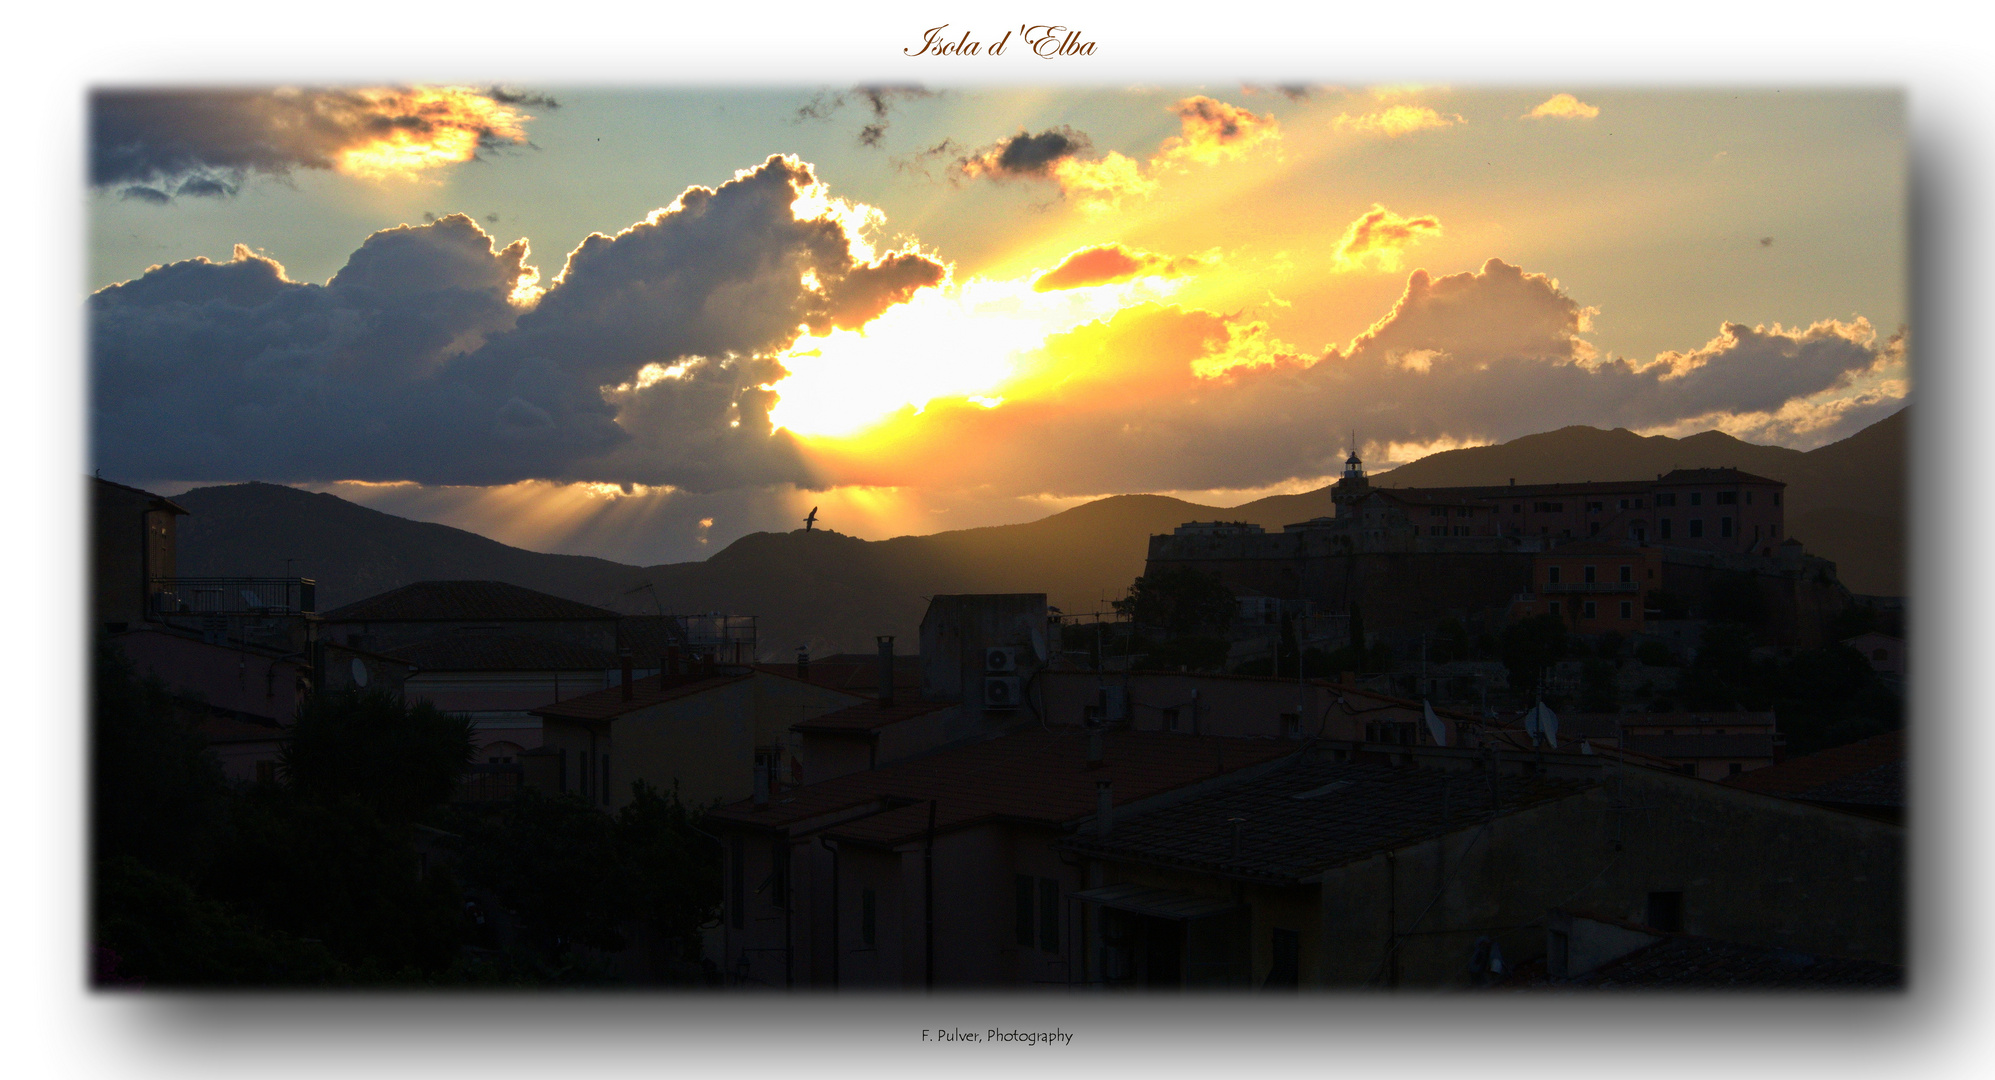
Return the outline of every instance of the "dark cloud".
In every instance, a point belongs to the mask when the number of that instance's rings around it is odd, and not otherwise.
[[[423,148],[422,168],[471,158],[477,151],[526,141],[520,124],[529,118],[501,99],[461,88],[240,90],[232,89],[102,90],[91,95],[89,179],[97,187],[144,186],[160,193],[213,196],[234,194],[250,174],[285,176],[298,169],[366,169],[367,163],[357,155],[383,144]]]
[[[889,127],[891,111],[897,102],[937,96],[937,92],[915,85],[862,85],[843,91],[820,91],[796,111],[798,120],[828,120],[849,102],[854,102],[870,110],[872,120],[861,127],[857,137],[860,145],[877,148],[882,142]]]
[[[1045,177],[1057,162],[1087,153],[1092,146],[1087,133],[1062,125],[1033,135],[1021,130],[1017,135],[963,156],[955,164],[956,171],[967,177],[987,177],[998,180],[1025,177]]]
[[[550,96],[536,92],[518,91],[496,86],[490,88],[485,92],[488,97],[497,102],[508,105],[521,105],[556,110],[561,107],[559,102]]]
[[[672,206],[613,236],[593,234],[571,252],[560,277],[535,304],[514,299],[532,277],[524,240],[499,250],[472,219],[461,214],[372,234],[325,286],[290,281],[276,262],[240,247],[228,263],[197,259],[156,268],[91,297],[94,444],[98,464],[114,472],[202,480],[407,480],[446,484],[496,484],[536,478],[676,485],[693,490],[811,479],[795,444],[767,421],[776,395],[763,387],[785,374],[774,357],[808,329],[855,326],[944,275],[940,263],[910,250],[861,260],[847,226],[831,216],[798,221],[791,204],[817,181],[806,163],[778,156],[714,189],[691,187]]]
[[[138,185],[133,185],[120,189],[119,194],[122,199],[135,200],[157,204],[165,204],[170,202],[172,197],[167,192],[154,188]]]

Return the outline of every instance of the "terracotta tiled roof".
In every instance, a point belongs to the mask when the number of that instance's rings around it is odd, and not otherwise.
[[[619,667],[620,658],[610,652],[572,643],[521,635],[457,633],[388,650],[388,655],[425,671],[544,671],[603,670]]]
[[[1657,726],[1674,728],[1737,727],[1770,726],[1776,723],[1775,712],[1735,711],[1721,712],[1657,712],[1586,715],[1610,717],[1624,727],[1642,727]]]
[[[1887,732],[1847,745],[1804,756],[1727,779],[1729,785],[1762,793],[1818,802],[1837,802],[1876,806],[1903,806],[1904,793],[1904,730]]]
[[[1687,735],[1628,735],[1621,743],[1628,750],[1667,759],[1712,759],[1717,758],[1772,759],[1774,750],[1773,736],[1761,734],[1734,734],[1718,735],[1691,734]]]
[[[856,693],[877,694],[879,680],[877,655],[846,653],[811,659],[805,681],[822,687]],[[921,663],[918,655],[896,655],[894,663],[894,687],[919,688],[921,680]],[[758,671],[786,678],[798,678],[796,664],[769,663],[751,665]]]
[[[791,725],[791,730],[805,733],[844,734],[869,732],[915,717],[959,705],[955,702],[897,700],[893,706],[882,706],[877,700],[866,701]]]
[[[1320,761],[1297,764],[1153,811],[1116,819],[1108,837],[1080,832],[1060,843],[1063,849],[1114,859],[1199,870],[1239,878],[1291,884],[1318,871],[1480,824],[1491,816],[1492,793],[1487,774],[1463,774],[1448,770]],[[1498,778],[1495,805],[1501,816],[1545,802],[1577,795],[1597,785],[1596,781],[1506,775]],[[1234,819],[1239,818],[1239,849],[1234,850]]]
[[[750,673],[738,671],[714,675],[690,674],[648,676],[634,680],[631,700],[623,700],[621,685],[562,701],[531,711],[536,715],[551,719],[590,721],[609,719],[668,701],[690,696],[750,678]]]
[[[326,622],[460,620],[473,621],[571,620],[618,619],[617,613],[499,581],[435,580],[417,582],[346,605],[323,615]]]
[[[1904,986],[1904,970],[1900,966],[1873,961],[1835,958],[1685,935],[1672,936],[1608,963],[1568,983],[1598,989],[1735,990],[1810,989],[1896,989]]]
[[[1063,732],[1030,729],[999,738],[961,746],[796,788],[758,810],[748,800],[711,811],[708,818],[718,826],[812,829],[814,822],[856,815],[825,830],[829,836],[867,843],[896,844],[917,838],[927,829],[926,803],[936,799],[938,831],[951,830],[995,819],[1016,820],[1056,827],[1093,814],[1097,806],[1097,781],[1109,781],[1118,806],[1297,752],[1297,744],[1288,740],[1227,738],[1119,731],[1104,734],[1104,762],[1091,768],[1086,761],[1087,736],[1078,730]]]
[[[146,497],[154,500],[154,509],[164,510],[179,515],[191,516],[190,512],[167,498],[145,490],[97,477],[92,477],[95,483]]]

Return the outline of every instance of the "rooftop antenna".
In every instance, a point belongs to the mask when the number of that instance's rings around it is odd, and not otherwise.
[[[806,527],[805,532],[813,531],[815,521],[817,520],[818,510],[818,506],[814,506],[804,520]]]
[[[629,595],[641,591],[648,591],[653,599],[658,616],[662,619],[664,615],[662,605],[651,582],[645,581],[626,591],[621,595]]]

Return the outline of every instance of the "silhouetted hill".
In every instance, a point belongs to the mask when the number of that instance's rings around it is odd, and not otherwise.
[[[394,517],[329,495],[254,483],[196,489],[175,497],[192,514],[180,524],[181,573],[282,575],[291,557],[293,572],[317,579],[321,610],[420,580],[446,578],[506,581],[586,603],[634,613],[655,611],[648,582],[664,607],[679,612],[719,610],[761,616],[761,653],[773,660],[806,643],[815,652],[871,652],[874,634],[896,634],[901,652],[913,652],[927,597],[940,593],[1042,591],[1069,614],[1098,610],[1141,572],[1150,536],[1191,520],[1248,520],[1273,528],[1334,511],[1327,490],[1261,499],[1229,510],[1156,495],[1124,495],[1097,500],[1034,522],[871,541],[827,531],[750,534],[703,561],[636,567],[597,558],[527,552],[457,528]],[[1604,480],[1687,467],[1730,465],[1789,482],[1788,531],[1837,564],[1854,592],[1902,593],[1905,411],[1840,442],[1806,453],[1745,443],[1714,431],[1680,440],[1574,426],[1494,446],[1448,451],[1375,476],[1375,483],[1400,486]]]
[[[1675,468],[1731,466],[1787,483],[1787,533],[1802,540],[1810,551],[1838,563],[1838,575],[1856,593],[1902,594],[1908,407],[1845,439],[1809,452],[1745,442],[1713,430],[1681,439],[1578,426],[1522,437],[1503,444],[1447,451],[1371,476],[1374,485],[1389,487],[1465,486],[1612,480],[1664,473]],[[1273,527],[1335,513],[1329,487],[1306,493],[1265,498],[1224,511],[1226,516]]]

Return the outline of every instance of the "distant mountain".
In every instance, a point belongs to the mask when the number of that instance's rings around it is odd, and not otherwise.
[[[719,611],[760,616],[762,655],[780,659],[806,643],[814,653],[871,651],[875,634],[896,634],[901,652],[913,652],[926,598],[939,593],[1041,591],[1069,614],[1099,610],[1142,571],[1149,537],[1191,520],[1249,520],[1272,528],[1334,511],[1328,488],[1221,509],[1157,495],[1114,495],[1029,523],[867,541],[830,531],[750,534],[703,561],[636,567],[597,558],[529,552],[456,528],[404,519],[325,495],[267,483],[197,488],[174,498],[192,513],[180,523],[180,572],[190,575],[278,575],[290,571],[317,579],[321,610],[420,580],[450,578],[506,581],[583,602],[633,613]],[[1728,465],[1789,482],[1788,531],[1837,564],[1854,592],[1902,593],[1905,410],[1841,442],[1809,452],[1748,444],[1713,431],[1680,440],[1574,426],[1493,446],[1445,452],[1374,476],[1374,483],[1401,486],[1488,484],[1617,479],[1687,467]]]

